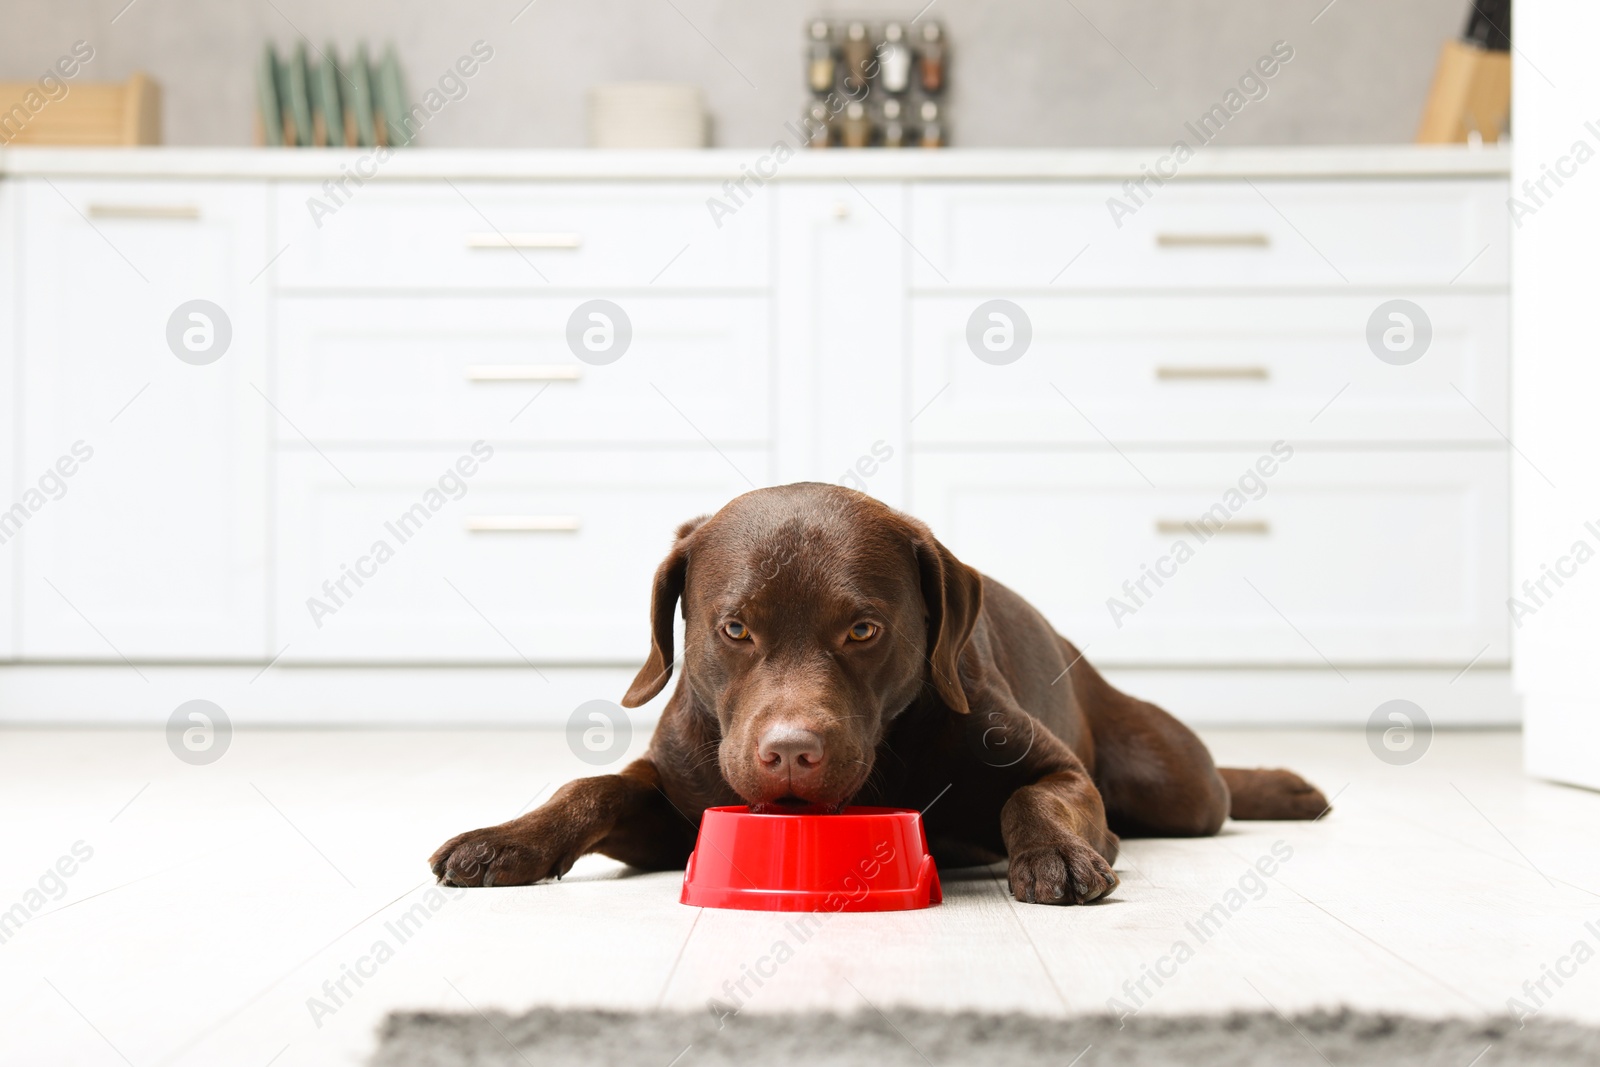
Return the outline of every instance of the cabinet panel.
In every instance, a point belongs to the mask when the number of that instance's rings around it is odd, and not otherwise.
[[[616,360],[598,365],[579,359],[567,342],[568,321],[581,307],[580,299],[551,297],[331,298],[281,297],[278,312],[279,385],[282,404],[294,412],[295,428],[280,422],[278,440],[298,444],[300,431],[319,443],[470,441],[484,435],[497,440],[592,442],[702,442],[702,434],[720,443],[764,444],[770,435],[770,350],[766,297],[624,297],[619,304],[632,337]]]
[[[1092,443],[1304,441],[1463,441],[1501,443],[1508,416],[1508,312],[1506,296],[1414,294],[1432,334],[1416,361],[1400,366],[1379,359],[1368,345],[1368,324],[1382,300],[1348,295],[1170,296],[1130,295],[1021,297],[1016,303],[1031,326],[1031,342],[1018,360],[1000,366],[982,360],[968,344],[968,321],[984,307],[982,297],[920,297],[912,300],[912,394],[927,404],[912,428],[918,443],[964,444],[1053,442]]]
[[[251,183],[39,180],[16,183],[21,205],[20,251],[28,266],[20,278],[22,338],[22,463],[25,481],[45,488],[42,505],[21,530],[22,654],[29,658],[202,660],[259,658],[265,650],[266,476],[269,407],[261,391],[265,376],[265,289],[250,283],[266,264],[264,186]],[[221,313],[209,308],[179,315],[180,305],[209,300]],[[187,361],[168,344],[171,331]]]
[[[1505,662],[1508,655],[1506,508],[1509,476],[1506,452],[1222,452],[1213,454],[1098,450],[1049,453],[918,454],[915,464],[915,508],[957,556],[1024,595],[1097,662],[1131,665],[1456,665]]]
[[[277,286],[296,288],[413,288],[460,291],[487,288],[543,289],[568,287],[763,288],[768,284],[768,195],[755,195],[730,215],[714,217],[706,200],[721,193],[713,184],[656,182],[568,183],[458,181],[446,183],[377,183],[353,188],[336,205],[322,185],[282,182],[274,195],[279,242],[287,247],[271,274]],[[317,204],[337,207],[325,214]]]
[[[289,645],[281,662],[641,663],[648,648],[650,583],[679,523],[719,508],[734,496],[768,480],[765,450],[690,448],[629,452],[522,450],[491,445],[491,457],[465,449],[403,452],[286,450],[279,459],[277,646]]]
[[[1435,180],[1259,181],[1169,183],[1137,197],[1115,182],[920,183],[914,188],[912,240],[922,254],[911,263],[916,288],[1055,289],[1156,288],[1205,289],[1372,286],[1443,287],[1451,284],[1505,286],[1509,277],[1509,230],[1501,181]],[[1134,211],[1113,213],[1109,205],[1121,203]]]

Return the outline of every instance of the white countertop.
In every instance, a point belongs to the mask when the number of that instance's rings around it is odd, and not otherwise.
[[[377,179],[570,180],[729,179],[754,171],[782,180],[1033,179],[1082,180],[1135,178],[1169,156],[1169,148],[1078,149],[800,150],[781,162],[763,148],[643,151],[403,148],[379,163],[370,150],[151,147],[147,148],[0,148],[0,176],[322,179],[355,169],[364,174],[375,168]],[[1510,145],[1484,147],[1386,145],[1364,146],[1205,147],[1179,167],[1179,178],[1506,177],[1510,169]]]

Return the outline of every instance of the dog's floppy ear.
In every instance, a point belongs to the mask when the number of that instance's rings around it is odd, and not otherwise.
[[[958,672],[960,657],[970,638],[978,617],[982,600],[981,578],[977,571],[962,563],[919,522],[913,526],[913,547],[918,564],[928,626],[928,653],[934,687],[943,701],[957,713],[968,714],[970,709]]]
[[[700,516],[681,525],[677,530],[673,546],[656,571],[652,587],[651,614],[652,637],[650,655],[621,701],[623,707],[634,708],[644,704],[660,692],[672,675],[674,615],[679,601],[683,594],[688,563],[690,537],[710,516]]]

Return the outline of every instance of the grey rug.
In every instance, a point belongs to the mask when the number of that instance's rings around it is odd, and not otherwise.
[[[1531,1020],[1522,1030],[1512,1020],[1440,1021],[1348,1011],[1311,1013],[1288,1020],[1270,1012],[1212,1016],[1128,1018],[1122,1028],[1109,1015],[1051,1019],[1023,1015],[947,1014],[900,1010],[842,1015],[810,1013],[730,1016],[719,1031],[709,1012],[640,1014],[540,1009],[515,1017],[499,1014],[395,1013],[383,1025],[372,1067],[516,1067],[563,1065],[671,1067],[816,1065],[830,1067],[921,1067],[949,1064],[981,1064],[985,1067],[1141,1067],[1179,1063],[1184,1067],[1371,1064],[1380,1067],[1497,1067],[1504,1065],[1600,1065],[1600,1030],[1558,1021]]]

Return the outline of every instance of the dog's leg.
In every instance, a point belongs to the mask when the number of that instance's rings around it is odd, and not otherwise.
[[[1241,820],[1315,820],[1332,809],[1322,792],[1293,772],[1280,769],[1253,769],[1219,768],[1218,773],[1230,791],[1230,817]]]
[[[1009,885],[1017,901],[1046,904],[1088,903],[1112,891],[1119,883],[1111,866],[1117,854],[1118,838],[1106,827],[1105,812],[1097,789],[1081,767],[1061,769],[1013,792],[1001,812],[1001,829],[1009,860]]]
[[[461,886],[498,886],[531,884],[552,877],[561,878],[584,853],[599,852],[635,866],[656,869],[683,867],[693,846],[696,828],[674,808],[660,788],[659,771],[649,759],[639,759],[617,774],[576,780],[562,787],[541,807],[507,823],[458,835],[441,846],[428,861],[440,883]]]
[[[1198,735],[1158,706],[1130,696],[1112,687],[1089,664],[1080,660],[1071,669],[1071,685],[1093,735],[1094,777],[1106,805],[1109,823],[1119,835],[1175,837],[1209,836],[1217,833],[1230,813],[1229,788]]]

